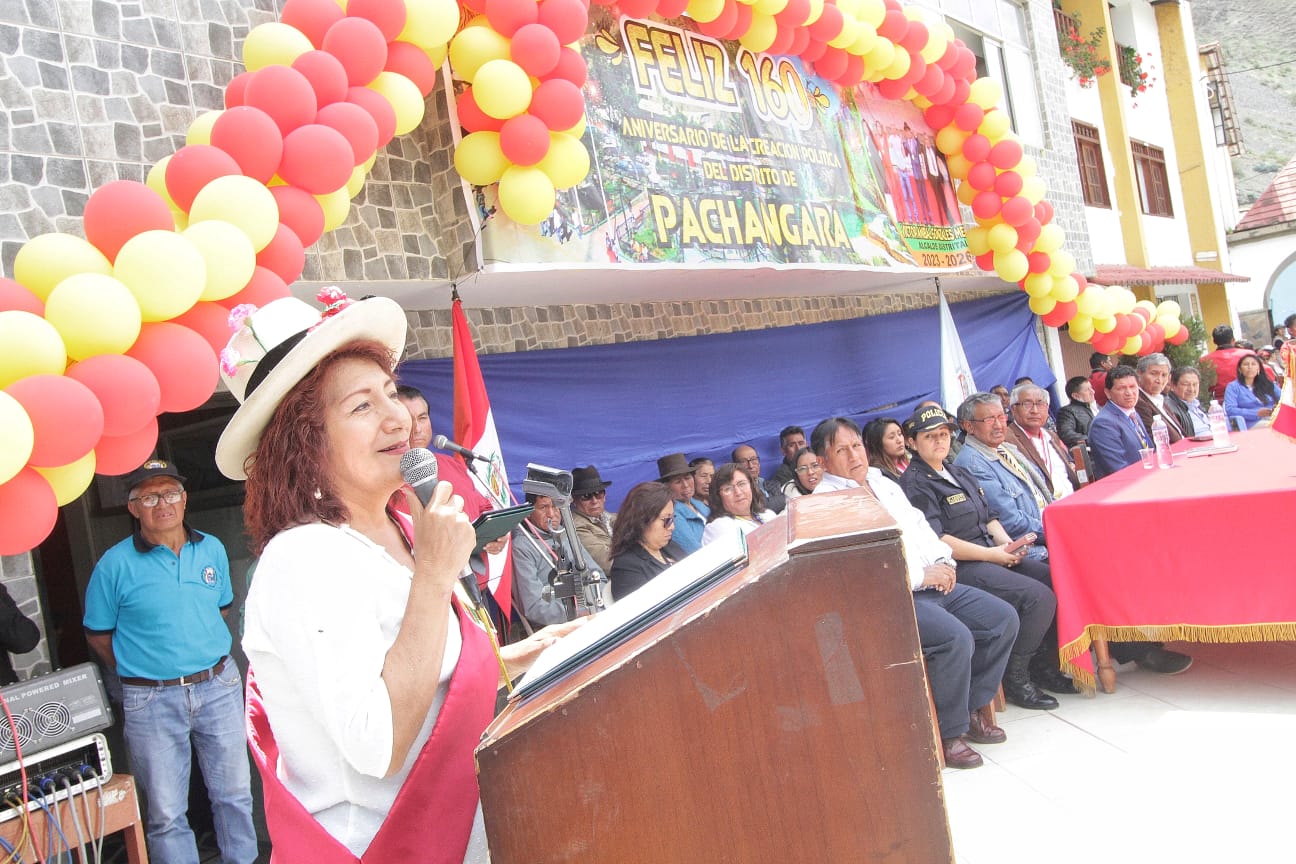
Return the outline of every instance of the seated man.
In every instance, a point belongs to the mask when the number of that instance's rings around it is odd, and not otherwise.
[[[571,508],[574,526],[578,538],[605,573],[610,573],[611,564],[610,553],[611,536],[617,514],[606,512],[606,489],[613,484],[609,481],[602,481],[597,468],[592,466],[572,468],[573,483]]]
[[[450,483],[455,491],[463,500],[465,513],[470,520],[475,520],[481,513],[494,509],[494,504],[475,484],[460,456],[443,453],[434,453],[438,469],[438,480]],[[428,404],[421,392],[415,388],[403,385],[397,387],[397,396],[410,412],[412,420],[409,444],[410,448],[430,448],[433,437],[433,430],[430,420]],[[399,490],[392,498],[392,505],[402,512],[406,512],[407,508],[403,492]]]
[[[702,537],[710,510],[706,504],[694,497],[693,470],[682,452],[658,458],[659,481],[670,488],[672,498],[675,503],[674,522],[671,539],[688,555],[701,548]]]
[[[569,570],[573,560],[563,533],[561,512],[553,498],[528,493],[525,500],[535,508],[512,533],[513,584],[516,607],[533,627],[562,623],[583,614],[583,609],[578,610],[574,598],[545,597],[545,588],[559,569]],[[578,551],[588,568],[604,572],[585,548],[581,545]]]
[[[1007,437],[1031,462],[1049,483],[1051,496],[1054,501],[1071,493],[1080,485],[1068,448],[1055,433],[1046,428],[1046,421],[1049,416],[1050,393],[1036,384],[1022,384],[1013,389],[1011,396],[1013,422],[1008,425]]]
[[[760,475],[761,467],[760,458],[755,449],[746,443],[735,448],[731,454],[732,461],[745,469],[754,482],[758,483],[764,491],[766,496],[768,509],[776,513],[782,513],[786,506],[786,498],[780,485],[762,479]]]
[[[1140,393],[1135,371],[1129,367],[1121,365],[1107,372],[1105,387],[1108,400],[1098,413],[1090,427],[1089,440],[1094,480],[1099,479],[1140,461],[1139,451],[1153,446],[1151,436],[1136,411]]]
[[[1096,413],[1095,392],[1090,380],[1083,376],[1077,376],[1066,381],[1065,394],[1070,401],[1059,410],[1057,418],[1058,435],[1068,449],[1086,441],[1089,427]]]
[[[939,725],[946,766],[954,768],[973,768],[982,764],[982,757],[966,743],[998,743],[1007,739],[1003,730],[993,724],[987,706],[995,696],[1019,629],[1017,614],[1008,603],[973,587],[958,584],[950,547],[937,537],[924,517],[908,501],[899,486],[869,465],[860,426],[848,418],[835,417],[822,421],[811,433],[811,448],[824,467],[824,475],[814,494],[857,488],[866,489],[900,526],[904,559],[913,595],[918,630]]]
[[[806,447],[805,433],[801,426],[790,425],[781,430],[779,438],[781,452],[783,456],[783,461],[769,482],[781,490],[790,482],[795,479],[795,462],[796,454],[802,449]]]
[[[1209,418],[1200,403],[1200,374],[1197,368],[1190,366],[1181,366],[1171,372],[1171,383],[1165,392],[1167,409],[1178,416],[1188,437],[1207,435],[1211,434]]]
[[[1016,446],[1007,442],[1007,416],[999,399],[993,393],[977,393],[969,397],[958,407],[958,420],[966,435],[965,444],[953,463],[969,471],[981,486],[981,490],[1009,537],[1017,539],[1031,532],[1037,536],[1035,544],[1029,548],[1028,555],[1039,560],[1048,558],[1042,512],[1052,496],[1049,482]]]
[[[1154,353],[1140,357],[1136,367],[1136,375],[1140,390],[1136,411],[1147,429],[1150,438],[1155,418],[1160,417],[1167,426],[1170,443],[1177,442],[1191,432],[1185,433],[1181,419],[1172,411],[1166,409],[1164,391],[1171,379],[1170,362],[1164,354]]]

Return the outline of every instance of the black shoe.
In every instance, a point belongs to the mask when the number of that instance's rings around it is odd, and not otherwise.
[[[1170,675],[1179,674],[1187,670],[1193,664],[1193,659],[1185,654],[1156,646],[1151,649],[1146,655],[1136,661],[1139,667],[1156,673]]]
[[[1006,700],[1019,707],[1032,710],[1049,710],[1057,708],[1059,704],[1056,699],[1040,690],[1031,682],[1029,672],[1029,655],[1014,655],[1010,656],[1002,683]]]
[[[1055,668],[1042,668],[1034,671],[1031,676],[1033,683],[1038,687],[1053,693],[1069,695],[1079,693],[1072,680]]]

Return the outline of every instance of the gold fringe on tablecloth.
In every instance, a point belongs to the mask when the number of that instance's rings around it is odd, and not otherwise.
[[[1075,665],[1076,658],[1089,652],[1093,639],[1104,638],[1109,642],[1157,641],[1161,642],[1182,641],[1206,643],[1232,643],[1274,641],[1296,641],[1296,622],[1277,622],[1242,625],[1193,625],[1189,624],[1134,626],[1087,625],[1081,636],[1061,647],[1059,651],[1063,672],[1071,676],[1075,684],[1087,693],[1095,692],[1097,686],[1094,673]]]

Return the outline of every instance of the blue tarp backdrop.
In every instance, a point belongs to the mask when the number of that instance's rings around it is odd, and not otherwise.
[[[779,465],[778,431],[789,423],[804,426],[807,436],[817,421],[840,414],[861,423],[878,416],[907,417],[919,401],[939,397],[939,340],[937,307],[835,322],[697,337],[479,356],[513,490],[518,496],[528,461],[562,469],[594,464],[610,482],[608,507],[614,511],[633,484],[657,478],[656,458],[676,451],[725,463],[736,444],[750,442],[762,457],[762,475],[768,478]],[[1027,375],[1048,388],[1056,379],[1046,362],[1024,294],[1014,293],[950,305],[952,314],[980,390]],[[400,382],[419,388],[428,398],[435,432],[452,437],[453,364],[449,358],[406,362],[399,369]]]

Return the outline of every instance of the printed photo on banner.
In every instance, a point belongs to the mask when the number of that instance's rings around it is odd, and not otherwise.
[[[845,91],[808,73],[796,58],[753,53],[735,43],[717,41],[693,30],[687,18],[660,22],[618,16],[596,5],[581,49],[588,66],[586,129],[582,140],[591,155],[591,169],[583,184],[559,192],[553,212],[537,226],[514,224],[498,206],[495,186],[473,187],[473,202],[482,220],[481,257],[484,264],[580,263],[626,265],[725,265],[740,264],[856,266],[871,269],[963,270],[971,265],[949,171],[919,108],[881,98],[870,83]]]

